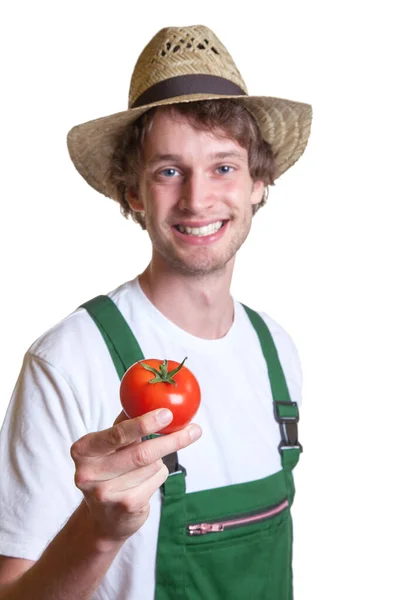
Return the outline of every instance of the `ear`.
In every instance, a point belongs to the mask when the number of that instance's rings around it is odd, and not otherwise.
[[[126,192],[125,195],[127,201],[131,209],[136,212],[142,212],[144,211],[144,207],[139,195],[138,194],[137,190],[135,188],[129,187]]]
[[[254,182],[253,181],[253,186],[251,196],[251,203],[252,205],[259,204],[261,201],[263,197],[265,186],[264,182],[262,180],[258,180]]]

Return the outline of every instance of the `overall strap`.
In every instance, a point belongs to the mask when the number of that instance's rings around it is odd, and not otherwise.
[[[137,362],[145,358],[139,344],[124,317],[113,301],[108,296],[100,295],[82,304],[80,307],[85,308],[95,322],[100,331],[107,346],[118,375],[120,380],[128,368]],[[183,468],[178,463],[178,457],[176,452],[162,458],[170,473],[183,470]]]
[[[281,439],[279,446],[279,450],[283,469],[290,471],[295,467],[298,462],[302,447],[298,440],[298,429],[297,424],[299,420],[299,412],[297,404],[291,400],[284,373],[279,360],[278,353],[273,338],[269,329],[265,322],[259,314],[248,307],[243,305],[250,320],[258,336],[265,360],[266,360],[273,400],[274,416],[280,427]]]
[[[80,305],[87,310],[99,329],[105,341],[120,379],[121,379],[128,368],[140,360],[145,359],[142,351],[136,339],[122,314],[112,300],[108,296],[100,295]]]

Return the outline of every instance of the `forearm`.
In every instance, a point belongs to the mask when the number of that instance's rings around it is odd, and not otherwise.
[[[122,542],[113,543],[108,541],[104,542],[96,536],[87,505],[83,501],[63,528],[50,544],[37,562],[17,580],[4,588],[0,588],[0,600],[89,600],[93,595],[123,544]]]

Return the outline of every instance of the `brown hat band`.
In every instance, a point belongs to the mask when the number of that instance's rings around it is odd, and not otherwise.
[[[203,93],[207,94],[228,95],[246,95],[245,91],[231,81],[217,76],[201,74],[195,74],[193,75],[183,75],[170,78],[162,81],[152,86],[137,98],[130,108],[134,108],[178,96]]]

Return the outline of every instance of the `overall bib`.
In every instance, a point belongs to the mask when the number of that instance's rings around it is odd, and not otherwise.
[[[298,461],[302,448],[297,437],[298,407],[291,400],[272,336],[264,321],[255,311],[243,306],[258,336],[267,365],[273,398],[274,416],[280,427],[281,437],[280,448],[282,470],[264,479],[186,494],[185,480],[187,471],[178,462],[177,452],[163,459],[169,470],[169,476],[161,488],[162,502],[156,561],[156,585],[155,600],[293,600],[292,550],[293,540],[290,508],[293,502],[295,491],[292,471]],[[137,341],[121,313],[109,297],[99,296],[82,305],[89,313],[102,333],[120,379],[130,366],[144,357]]]

